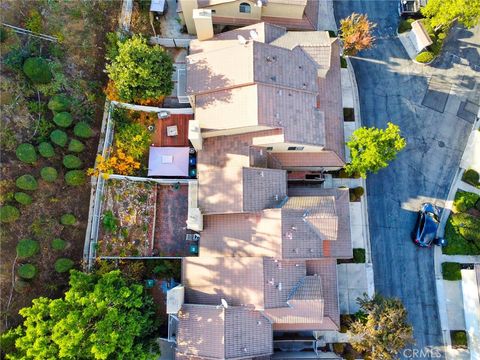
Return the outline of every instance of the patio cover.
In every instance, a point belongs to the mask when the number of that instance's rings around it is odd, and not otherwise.
[[[176,176],[187,177],[189,168],[189,147],[150,147],[149,155],[148,176]]]

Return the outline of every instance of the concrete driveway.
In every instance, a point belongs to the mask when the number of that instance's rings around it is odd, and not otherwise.
[[[382,294],[401,298],[409,312],[409,318],[414,327],[415,347],[421,349],[443,345],[443,341],[436,296],[432,249],[419,249],[410,241],[410,234],[416,219],[416,212],[424,201],[432,202],[442,207],[472,126],[471,122],[457,117],[458,106],[465,97],[477,97],[461,86],[468,75],[480,82],[479,55],[480,31],[454,30],[445,46],[445,56],[430,66],[417,65],[412,62],[395,34],[398,20],[397,1],[366,0],[360,1],[336,0],[334,4],[337,21],[353,12],[366,13],[372,21],[378,24],[375,33],[377,39],[375,48],[364,52],[352,60],[358,84],[363,125],[385,127],[388,121],[398,124],[407,140],[407,147],[390,166],[367,179],[371,242],[376,291]],[[427,95],[427,101],[431,107],[422,105],[433,74],[435,91],[450,92],[444,105],[445,94],[437,94],[440,103],[432,105],[432,99]],[[458,54],[463,58],[456,58],[450,54]]]

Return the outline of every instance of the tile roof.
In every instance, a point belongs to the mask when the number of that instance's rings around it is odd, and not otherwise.
[[[317,275],[321,278],[322,284],[322,297],[324,300],[324,316],[330,318],[337,327],[340,327],[340,315],[338,297],[337,272],[336,266],[337,264],[337,260],[333,258],[321,258],[323,259],[308,260],[306,261],[307,275]]]
[[[232,359],[268,355],[273,352],[272,323],[259,312],[240,307],[230,307],[226,309],[222,307],[201,305],[184,304],[178,315],[179,320],[177,336],[177,359],[191,355],[199,358],[218,359]]]
[[[272,157],[279,162],[280,166],[284,168],[297,168],[328,167],[342,167],[345,165],[345,161],[340,158],[334,151],[328,151],[314,152],[316,153],[302,152],[292,152],[276,153],[272,153]]]
[[[297,187],[292,187],[288,189],[288,197],[303,196],[335,196],[335,207],[338,220],[336,240],[327,240],[323,241],[322,252],[322,257],[347,258],[351,258],[353,255],[350,228],[349,192],[348,189],[329,189],[319,188]]]

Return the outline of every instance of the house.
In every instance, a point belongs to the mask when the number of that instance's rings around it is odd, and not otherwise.
[[[337,39],[330,38],[327,32],[288,32],[283,28],[265,23],[260,23],[217,35],[209,40],[195,40],[191,42],[191,54],[187,58],[187,91],[201,135],[202,140],[220,136],[251,133],[250,145],[269,153],[278,163],[280,168],[286,170],[334,170],[345,166],[345,159],[340,71],[340,45]]]
[[[280,338],[283,342],[301,334],[307,337],[308,348],[317,353],[321,347],[316,336],[318,331],[336,331],[340,326],[336,263],[338,258],[352,258],[352,244],[350,236],[349,194],[347,189],[327,189],[316,187],[288,186],[287,172],[293,169],[339,169],[345,163],[338,40],[330,38],[326,32],[287,32],[284,28],[264,22],[220,34],[209,39],[192,41],[190,54],[187,58],[187,93],[195,114],[188,137],[197,151],[198,186],[195,193],[188,196],[196,199],[196,211],[201,223],[198,257],[182,258],[182,285],[168,293],[174,306],[170,307],[169,338],[176,343],[176,359],[270,359]]]
[[[227,25],[244,26],[249,25],[263,21],[282,26],[292,30],[316,30],[318,19],[319,4],[317,0],[179,0],[178,5],[177,12],[182,22],[186,25],[188,33],[193,34],[197,34],[194,11],[198,9],[211,11],[212,17],[212,23],[218,25]]]

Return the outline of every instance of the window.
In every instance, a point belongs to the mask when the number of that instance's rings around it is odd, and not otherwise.
[[[274,147],[270,146],[266,148],[267,151],[271,151],[274,149],[272,148]]]
[[[293,147],[288,147],[288,150],[291,151],[300,151],[304,149],[304,147],[302,146],[291,146]]]
[[[244,2],[239,5],[239,9],[240,13],[251,13],[251,8],[250,4]]]

